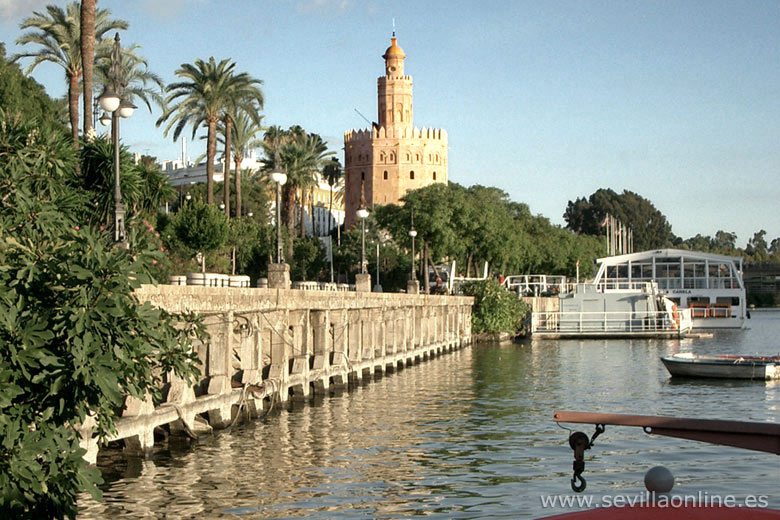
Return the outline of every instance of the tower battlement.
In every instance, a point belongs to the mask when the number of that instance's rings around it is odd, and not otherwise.
[[[413,127],[409,126],[405,127],[377,127],[375,126],[370,129],[352,129],[345,132],[344,136],[345,144],[356,144],[361,141],[370,142],[377,139],[419,139],[431,141],[441,141],[446,145],[448,136],[446,131],[441,128]]]
[[[393,80],[406,81],[411,82],[413,78],[409,75],[386,75],[382,76],[379,76],[377,80],[378,83],[389,80]]]

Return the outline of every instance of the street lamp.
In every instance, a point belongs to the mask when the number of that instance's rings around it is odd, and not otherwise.
[[[281,186],[285,184],[287,180],[287,174],[281,169],[280,164],[281,163],[277,140],[275,138],[274,143],[275,152],[274,161],[274,167],[269,175],[271,179],[276,185],[276,217],[277,239],[277,248],[276,263],[281,264],[284,260],[281,236],[281,228],[280,224],[281,214],[280,208]]]
[[[119,117],[130,118],[137,107],[128,100],[121,97],[122,91],[127,85],[122,68],[122,58],[119,33],[116,33],[115,40],[110,60],[110,66],[108,74],[109,82],[105,87],[103,94],[98,99],[100,106],[105,112],[101,118],[101,123],[107,126],[108,113],[111,113],[112,135],[112,142],[114,150],[114,198],[115,204],[114,217],[114,237],[116,243],[126,247],[125,222],[125,209],[121,199],[119,160]]]
[[[411,215],[411,227],[408,233],[411,238],[411,275],[410,280],[416,280],[415,257],[415,237],[417,236],[417,232],[414,227],[413,218],[413,209]]]
[[[362,231],[361,264],[361,273],[366,275],[367,271],[367,265],[365,253],[365,219],[369,216],[369,212],[367,208],[361,206],[361,208],[357,210],[356,215],[361,221],[362,225]]]
[[[220,203],[219,208],[220,210],[224,210],[225,209],[225,205],[224,203]]]
[[[253,217],[253,213],[254,212],[250,211],[247,214],[248,219]]]
[[[189,202],[191,201],[192,197],[192,195],[188,192],[185,196],[186,201]]]

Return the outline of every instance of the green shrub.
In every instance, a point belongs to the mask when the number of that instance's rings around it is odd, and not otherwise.
[[[494,279],[489,280],[467,283],[463,288],[464,294],[475,297],[475,301],[472,313],[472,331],[477,334],[482,333],[498,333],[505,332],[519,335],[523,332],[523,324],[529,311],[529,306],[515,295],[504,288]]]
[[[62,134],[16,118],[9,118],[0,109],[0,191],[4,195],[0,207],[0,407],[0,510],[6,518],[59,518],[76,515],[76,496],[86,490],[98,496],[99,471],[87,467],[75,427],[94,413],[97,438],[103,438],[113,429],[117,410],[121,410],[125,396],[157,395],[161,375],[172,371],[187,379],[198,373],[197,359],[190,346],[195,336],[203,336],[199,322],[185,317],[180,319],[136,300],[132,293],[141,283],[152,282],[155,266],[164,253],[135,238],[140,230],[130,227],[131,250],[114,247],[110,235],[83,210],[89,198],[74,176],[75,160],[71,142]]]

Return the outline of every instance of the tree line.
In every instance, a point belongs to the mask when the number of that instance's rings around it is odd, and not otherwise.
[[[744,247],[737,247],[737,233],[718,230],[713,237],[699,234],[686,239],[675,235],[666,217],[648,200],[633,192],[626,190],[619,194],[610,189],[599,189],[587,198],[582,197],[569,202],[563,216],[569,229],[581,235],[604,236],[603,222],[607,214],[613,215],[633,230],[635,250],[640,251],[662,248],[672,247],[733,256],[743,256],[748,263],[773,263],[780,264],[780,236],[768,242],[765,229],[759,230],[749,239]]]

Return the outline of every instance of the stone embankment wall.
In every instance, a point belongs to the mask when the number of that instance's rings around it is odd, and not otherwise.
[[[122,418],[117,421],[117,433],[110,440],[123,440],[128,450],[147,454],[154,445],[154,431],[169,433],[181,432],[193,436],[213,428],[225,428],[240,418],[255,417],[276,403],[299,399],[356,383],[374,374],[391,372],[471,343],[471,297],[355,292],[345,293],[276,289],[198,287],[194,286],[148,285],[135,292],[138,298],[173,313],[197,312],[204,316],[211,340],[195,347],[201,362],[202,378],[193,385],[187,385],[173,376],[164,392],[164,402],[156,407],[150,400],[128,399]],[[90,424],[85,424],[82,436],[88,459],[94,462],[99,448],[90,436]]]

